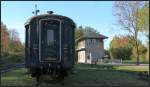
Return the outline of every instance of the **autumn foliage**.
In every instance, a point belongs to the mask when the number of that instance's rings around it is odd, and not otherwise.
[[[17,31],[14,29],[10,29],[12,30],[7,29],[6,25],[4,25],[1,21],[1,30],[0,28],[1,34],[1,56],[0,63],[2,64],[6,64],[15,62],[19,62],[25,59],[23,59],[24,57],[24,45],[20,40],[18,36],[19,36]]]
[[[1,52],[4,52],[8,51],[9,45],[9,35],[8,31],[6,27],[2,22],[1,25]]]
[[[109,52],[111,56],[111,58],[117,59],[130,60],[135,60],[137,55],[136,52],[136,48],[134,44],[134,40],[130,38],[132,37],[129,36],[115,36],[111,42],[110,45]],[[138,40],[139,47],[139,51],[140,59],[145,60],[145,56],[147,51],[146,47],[139,41]]]

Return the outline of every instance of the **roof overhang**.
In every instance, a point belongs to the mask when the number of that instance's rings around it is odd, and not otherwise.
[[[105,36],[102,37],[81,37],[75,40],[76,43],[83,40],[88,39],[97,39],[101,40],[109,38]]]

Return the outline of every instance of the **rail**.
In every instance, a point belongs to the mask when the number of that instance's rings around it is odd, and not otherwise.
[[[23,63],[20,63],[16,64],[12,64],[6,65],[0,69],[0,74],[3,74],[7,72],[17,68],[21,68],[25,67],[25,64]]]

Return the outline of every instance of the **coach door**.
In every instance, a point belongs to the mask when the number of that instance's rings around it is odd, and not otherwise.
[[[39,50],[40,56],[39,54],[41,62],[56,62],[60,61],[61,57],[61,42],[60,44],[61,40],[61,22],[58,20],[49,19],[47,20],[41,20],[40,23],[40,31],[39,29],[40,34],[39,37],[40,35],[39,39],[40,51]]]

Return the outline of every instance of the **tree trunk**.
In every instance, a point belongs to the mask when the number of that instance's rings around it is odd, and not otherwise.
[[[136,40],[136,44],[137,52],[137,65],[141,64],[140,63],[139,57],[139,53],[138,44]]]
[[[137,50],[136,48],[137,52],[137,65],[141,64],[140,63],[139,56],[139,50],[138,37],[137,39],[138,33],[138,32],[137,28],[138,30],[137,23],[136,21],[136,27],[135,34],[136,42],[136,46]],[[138,15],[138,8],[136,8],[137,11],[136,11]],[[136,20],[137,22],[137,18],[136,16]],[[136,32],[136,30],[137,30],[137,31]]]
[[[135,41],[136,45],[136,50],[137,54],[136,59],[137,57],[137,63],[135,64],[139,65],[140,64],[139,55],[139,49],[138,48],[139,46],[137,38],[137,32],[135,32],[135,37],[136,41],[135,39],[136,43]]]

